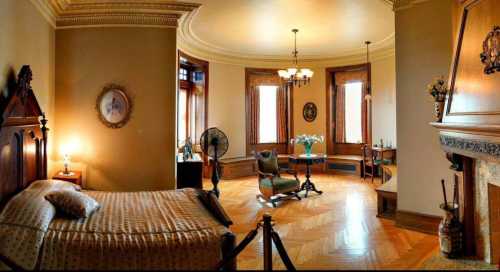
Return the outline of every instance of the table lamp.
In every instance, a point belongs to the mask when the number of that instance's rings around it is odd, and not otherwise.
[[[70,169],[70,161],[71,163],[70,155],[68,154],[64,154],[64,161],[63,159],[64,167],[64,171],[61,173],[66,176],[70,176],[74,175],[74,172],[71,172]]]

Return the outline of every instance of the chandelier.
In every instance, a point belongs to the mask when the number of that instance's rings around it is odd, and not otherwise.
[[[278,70],[278,74],[282,80],[288,84],[293,85],[300,87],[301,85],[305,85],[310,82],[310,80],[313,75],[313,71],[307,68],[303,68],[299,69],[298,66],[298,59],[297,54],[298,56],[297,45],[297,35],[298,29],[291,29],[295,37],[294,47],[294,51],[292,52],[294,60],[294,68],[289,68],[285,70]]]

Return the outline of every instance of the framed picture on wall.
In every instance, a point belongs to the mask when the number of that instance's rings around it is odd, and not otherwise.
[[[303,115],[304,119],[308,122],[312,122],[316,119],[317,115],[317,108],[315,104],[311,102],[309,102],[305,104],[303,108]]]
[[[131,115],[132,109],[132,103],[130,98],[124,88],[122,86],[111,84],[104,87],[100,95],[98,96],[96,104],[96,108],[98,112],[98,116],[101,121],[105,125],[110,128],[120,128],[124,126],[129,120]]]

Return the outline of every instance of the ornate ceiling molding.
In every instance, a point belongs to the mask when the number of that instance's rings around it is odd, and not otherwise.
[[[56,26],[56,16],[55,12],[46,0],[30,0],[31,2],[37,9],[40,13],[47,21],[51,26],[55,28]]]
[[[291,58],[288,53],[280,55],[246,54],[243,52],[232,51],[210,43],[203,40],[196,35],[192,28],[193,21],[200,9],[196,9],[182,17],[179,21],[178,33],[177,37],[178,41],[178,48],[187,53],[196,57],[210,61],[232,64],[238,64],[268,66],[290,65]],[[309,65],[329,65],[333,63],[345,63],[349,64],[356,63],[361,63],[366,61],[366,48],[364,44],[359,46],[361,47],[329,55],[300,55],[300,63],[309,63]],[[370,55],[372,60],[393,56],[395,52],[395,34],[393,33],[382,40],[371,43]]]
[[[230,56],[222,54],[219,54],[201,49],[198,47],[194,47],[186,43],[180,39],[178,34],[178,40],[177,47],[185,53],[197,58],[212,62],[251,67],[270,68],[280,68],[289,67],[292,62],[291,56],[287,56],[280,59],[278,58],[263,58],[262,56],[254,58],[252,57]],[[309,66],[313,68],[318,67],[325,67],[349,65],[366,62],[366,53],[359,53],[361,54],[347,55],[329,58],[305,59],[301,58],[299,63]],[[370,52],[370,61],[373,62],[395,56],[395,47],[390,47]]]
[[[35,6],[49,22],[58,29],[69,28],[88,27],[111,26],[139,26],[162,27],[177,27],[179,18],[184,14],[192,11],[198,8],[201,4],[193,3],[179,2],[168,0],[62,0],[31,0]]]
[[[393,2],[393,10],[396,11],[407,9],[411,8],[417,4],[429,1],[430,0],[387,0]]]

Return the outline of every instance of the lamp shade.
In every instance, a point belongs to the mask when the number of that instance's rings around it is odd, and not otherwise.
[[[309,69],[305,68],[303,69],[301,69],[301,71],[302,75],[308,78],[311,78],[313,74],[313,71]]]
[[[290,76],[293,75],[295,75],[297,72],[297,68],[288,68],[287,71]]]
[[[289,76],[288,72],[285,70],[279,70],[278,73],[279,76],[283,78],[288,78]]]

